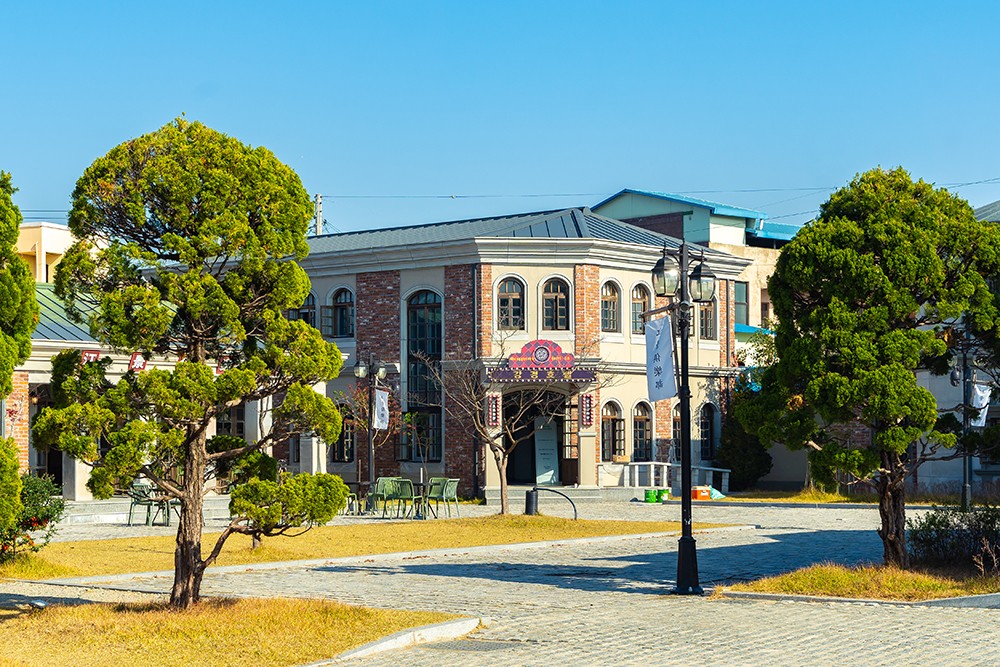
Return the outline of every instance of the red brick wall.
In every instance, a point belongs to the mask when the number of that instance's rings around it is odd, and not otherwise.
[[[374,353],[377,359],[388,361],[398,361],[400,346],[400,275],[398,271],[382,271],[378,272],[360,273],[356,277],[356,332],[357,350],[365,359],[370,351]]]
[[[482,346],[482,340],[476,331],[477,318],[476,307],[476,282],[482,278],[482,267],[470,265],[445,266],[444,287],[444,323],[445,341],[444,358],[448,360],[471,359],[474,348]],[[474,450],[477,445],[471,429],[466,426],[461,419],[448,415],[446,410],[445,419],[445,446],[444,459],[446,476],[460,479],[460,491],[462,495],[474,495],[477,490],[473,488],[473,470],[476,457]],[[486,292],[487,301],[491,313],[490,287],[487,283]],[[483,450],[480,445],[480,462]],[[480,315],[484,308],[480,304]],[[482,485],[482,476],[478,482]]]
[[[373,353],[376,360],[391,363],[399,362],[401,326],[400,317],[400,275],[398,271],[382,271],[356,274],[356,340],[358,355],[367,362],[369,352]],[[392,441],[375,449],[375,476],[394,475],[399,473],[396,442]],[[368,479],[368,450],[367,433],[356,433],[356,448],[362,464],[362,479]],[[398,376],[389,375],[386,380],[389,384],[398,383]]]
[[[492,355],[493,318],[492,265],[479,264],[477,268],[480,298],[479,303],[479,310],[477,323],[478,327],[478,357]]]
[[[574,270],[574,321],[575,355],[584,356],[595,358],[600,356],[600,282],[599,267],[595,265],[575,265]]]
[[[1,416],[5,421],[7,437],[13,439],[18,449],[19,467],[22,473],[28,469],[29,459],[29,392],[28,373],[24,371],[14,371],[12,379],[13,387],[12,391],[6,398],[7,413]]]

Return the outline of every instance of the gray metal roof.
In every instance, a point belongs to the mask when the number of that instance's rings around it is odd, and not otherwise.
[[[677,239],[596,214],[586,207],[566,209],[487,218],[463,220],[430,224],[316,236],[308,239],[310,255],[403,246],[428,243],[469,240],[479,238],[591,239],[597,239],[658,247],[677,248],[680,243]],[[705,249],[706,253],[723,255],[726,253]]]
[[[974,214],[977,220],[993,222],[1000,222],[1000,201],[996,201],[975,209]]]
[[[62,303],[54,294],[54,285],[47,283],[36,283],[35,292],[39,307],[39,321],[32,335],[32,340],[95,342],[88,329],[74,323],[68,319]]]

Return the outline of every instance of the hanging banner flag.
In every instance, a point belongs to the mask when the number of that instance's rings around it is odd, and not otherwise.
[[[988,408],[992,391],[992,386],[987,384],[979,384],[977,383],[973,385],[972,407],[979,410],[978,415],[969,423],[974,427],[983,427],[986,423]]]
[[[648,391],[648,398],[653,402],[674,397],[677,393],[673,363],[672,349],[673,337],[670,316],[649,321],[645,325],[646,348],[647,358],[646,363]]]
[[[388,429],[389,423],[389,392],[382,390],[375,390],[373,429],[384,430]]]

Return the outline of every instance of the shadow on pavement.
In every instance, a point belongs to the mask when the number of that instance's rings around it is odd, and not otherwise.
[[[331,573],[364,572],[375,574],[402,573],[435,577],[464,578],[494,583],[523,583],[585,591],[662,594],[672,588],[676,571],[676,538],[666,538],[665,550],[605,557],[595,556],[583,558],[573,564],[555,564],[546,562],[552,554],[551,549],[523,550],[517,553],[525,559],[521,562],[450,563],[405,562],[387,566],[320,566],[315,571]],[[802,531],[765,535],[752,544],[699,548],[698,555],[700,582],[705,587],[775,575],[818,563],[833,562],[848,565],[880,561],[882,543],[873,531],[839,531]]]

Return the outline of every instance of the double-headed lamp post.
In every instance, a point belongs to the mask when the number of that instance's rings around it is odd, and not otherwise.
[[[960,373],[957,368],[953,368],[950,377],[950,383],[956,387],[961,384],[963,389],[962,412],[963,437],[967,435],[971,426],[970,409],[973,379],[973,374],[971,370],[968,355],[968,332],[963,330],[962,367]],[[963,454],[962,465],[963,479],[960,502],[961,511],[966,512],[970,510],[972,505],[971,472],[971,458],[967,448]]]
[[[368,460],[369,466],[368,475],[369,489],[373,488],[375,481],[374,413],[375,390],[378,380],[383,380],[387,373],[387,368],[382,362],[376,363],[374,355],[369,352],[367,365],[362,359],[359,352],[354,369],[354,374],[358,380],[368,378],[368,413],[367,418],[368,434]]]
[[[679,250],[679,258],[673,258],[665,246],[661,258],[653,268],[652,281],[656,297],[680,298],[668,308],[676,313],[676,329],[679,333],[680,361],[680,378],[678,389],[681,423],[681,485],[682,535],[679,540],[676,586],[672,593],[685,595],[702,594],[703,590],[699,584],[696,543],[692,535],[692,467],[689,371],[689,328],[692,321],[692,302],[702,303],[711,301],[715,292],[715,277],[702,260],[689,273],[689,251],[686,243],[682,243]]]

